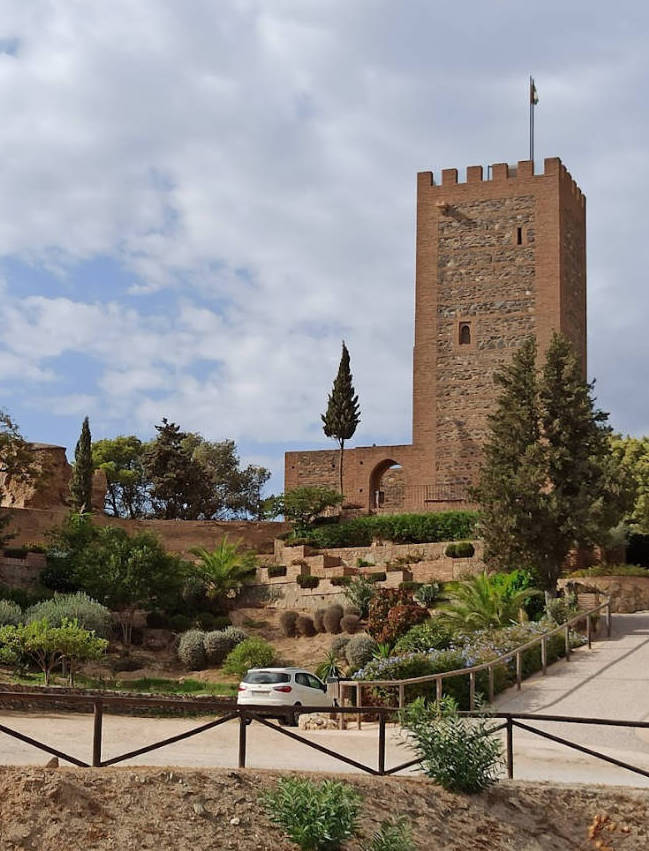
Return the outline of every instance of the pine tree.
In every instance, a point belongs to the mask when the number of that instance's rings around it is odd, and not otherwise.
[[[334,439],[339,443],[340,450],[339,461],[339,481],[340,493],[343,494],[343,463],[344,443],[352,437],[360,420],[360,409],[357,396],[353,387],[349,353],[343,340],[341,357],[337,375],[333,385],[332,391],[329,395],[326,414],[321,415],[325,435]]]
[[[75,449],[75,462],[69,487],[70,491],[72,509],[78,512],[92,512],[92,489],[93,467],[91,434],[87,415],[83,421],[81,433]]]
[[[475,495],[481,506],[485,553],[487,562],[503,569],[525,567],[533,570],[541,587],[553,593],[566,558],[572,549],[603,542],[611,528],[619,522],[626,507],[622,474],[610,450],[607,414],[595,408],[592,396],[593,385],[583,380],[580,365],[568,340],[555,333],[552,339],[541,375],[536,372],[536,346],[533,340],[526,341],[515,354],[511,364],[496,374],[495,380],[502,388],[495,413],[490,417],[490,436],[486,444],[480,482]]]
[[[539,465],[540,421],[536,364],[537,348],[535,338],[529,338],[518,348],[510,364],[494,375],[494,382],[502,389],[495,410],[489,418],[489,437],[484,446],[484,459],[479,486],[475,490],[474,496],[481,506],[481,532],[484,540],[485,558],[489,564],[508,571],[517,567],[532,567],[533,556],[528,547],[532,528],[539,518],[539,497],[545,479]]]

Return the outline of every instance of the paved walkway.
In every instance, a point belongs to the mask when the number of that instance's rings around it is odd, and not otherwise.
[[[502,711],[527,712],[635,720],[649,720],[649,612],[630,615],[613,615],[613,638],[594,642],[592,652],[584,647],[573,653],[570,662],[560,661],[549,667],[546,677],[538,674],[524,682],[520,691],[510,689],[496,699],[496,708]],[[649,787],[649,780],[522,731],[514,731],[515,777],[522,779],[548,779],[570,782],[611,783]],[[233,721],[191,738],[133,759],[129,764],[199,767],[215,766],[236,767],[238,752],[238,721]],[[254,722],[248,729],[248,763],[249,767],[352,772],[356,770]],[[87,715],[2,712],[0,723],[52,745],[85,761],[91,761],[92,717]],[[566,724],[545,724],[548,731],[649,770],[649,732]],[[151,719],[104,715],[104,759],[199,726],[201,719]],[[377,766],[377,730],[375,724],[364,724],[363,730],[301,732],[302,736],[372,766]],[[50,757],[45,753],[0,732],[0,764],[44,764]],[[406,761],[410,757],[397,729],[388,727],[386,766]]]
[[[593,642],[593,649],[581,648],[573,653],[569,662],[561,660],[549,667],[546,676],[538,674],[523,682],[521,690],[510,689],[495,700],[496,710],[639,721],[649,721],[649,612],[623,615],[614,615],[612,637]],[[548,777],[559,780],[577,780],[585,782],[605,782],[649,786],[649,779],[618,768],[521,730],[514,730],[515,776],[527,779],[540,779]],[[549,723],[538,727],[553,734],[573,741],[621,760],[649,770],[649,731],[565,723]]]

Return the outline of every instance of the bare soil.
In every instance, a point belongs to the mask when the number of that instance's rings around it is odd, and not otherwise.
[[[239,851],[281,851],[295,848],[269,820],[259,801],[260,792],[271,787],[282,774],[255,770],[109,769],[7,768],[0,777],[0,849],[34,849],[54,851],[65,848],[112,849],[235,849]],[[388,778],[360,778],[345,776],[344,781],[357,787],[364,797],[359,833],[367,840],[387,815],[408,817],[417,848],[451,851],[483,851],[507,849],[518,851],[571,851],[578,849],[646,849],[649,845],[649,796],[645,792],[617,787],[578,786],[573,787],[544,784],[504,783],[481,795],[472,797],[449,794],[424,779]],[[351,851],[361,849],[361,841],[355,839],[344,846]]]

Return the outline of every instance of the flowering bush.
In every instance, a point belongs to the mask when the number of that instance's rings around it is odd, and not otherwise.
[[[377,641],[391,644],[406,633],[414,626],[428,619],[428,615],[427,611],[413,602],[403,604],[398,604],[394,606],[389,610],[386,621],[383,627],[376,636]]]
[[[413,627],[404,635],[399,638],[394,648],[396,655],[411,652],[423,652],[448,648],[452,641],[452,634],[439,617],[435,616]]]
[[[412,593],[404,589],[379,589],[375,594],[370,601],[369,606],[368,624],[367,629],[370,634],[378,640],[384,640],[378,638],[384,627],[390,610],[395,606],[401,604],[412,604],[413,600]]]
[[[527,643],[547,631],[547,627],[542,624],[532,622],[499,629],[484,630],[455,636],[454,642],[444,649],[433,649],[426,652],[414,652],[398,653],[386,659],[374,659],[354,674],[353,678],[359,680],[397,680],[430,675],[468,668],[488,662]],[[469,677],[462,675],[444,680],[444,694],[453,697],[462,708],[468,708],[469,698]],[[515,677],[515,663],[513,659],[494,669],[494,689],[497,694],[513,682]],[[527,677],[541,668],[541,651],[538,645],[522,653],[523,676]],[[561,633],[548,639],[546,644],[548,664],[564,654],[564,639]],[[435,697],[436,685],[434,681],[429,683],[413,684],[407,687],[408,699],[418,696]],[[476,691],[486,694],[488,690],[488,672],[485,670],[476,674]],[[386,703],[394,703],[396,696],[394,689],[376,689],[376,696]],[[584,637],[571,632],[571,647],[579,646],[585,642]]]

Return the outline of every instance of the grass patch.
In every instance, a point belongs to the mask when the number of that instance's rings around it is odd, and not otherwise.
[[[200,694],[204,695],[234,697],[237,695],[238,683],[221,683],[207,682],[191,679],[181,681],[165,678],[147,677],[131,680],[108,679],[78,675],[76,679],[77,687],[91,689],[113,691],[125,691],[150,694],[193,695]],[[37,686],[44,685],[43,673],[35,673],[15,674],[11,676],[11,682],[19,684]],[[52,677],[52,684],[67,685],[67,679],[62,677]]]

